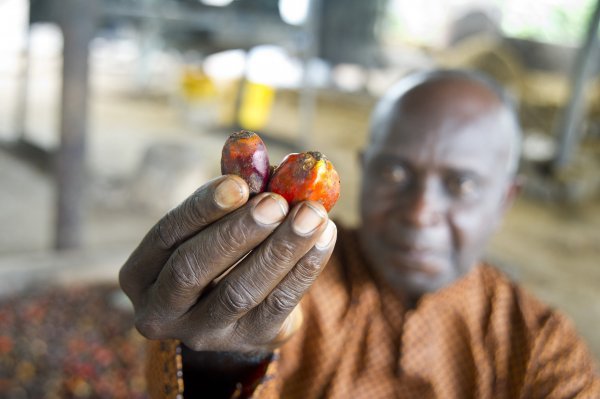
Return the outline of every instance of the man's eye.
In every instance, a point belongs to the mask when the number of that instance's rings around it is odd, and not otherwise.
[[[383,179],[391,183],[398,184],[403,184],[407,182],[408,178],[408,174],[407,169],[400,165],[386,165],[380,169],[380,174]]]
[[[474,196],[478,193],[479,189],[478,183],[473,177],[465,176],[455,176],[447,179],[447,185],[449,192],[453,195],[457,197],[470,197]]]

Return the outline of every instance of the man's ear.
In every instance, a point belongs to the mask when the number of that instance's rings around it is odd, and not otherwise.
[[[498,229],[501,225],[505,214],[512,205],[516,199],[520,194],[524,185],[525,180],[523,176],[517,175],[512,179],[507,188],[505,192],[497,214],[496,219],[493,223],[493,228],[494,230]]]
[[[504,198],[502,205],[502,211],[505,212],[510,208],[516,199],[522,191],[525,183],[525,177],[522,175],[516,175],[512,180],[508,187],[506,192]]]

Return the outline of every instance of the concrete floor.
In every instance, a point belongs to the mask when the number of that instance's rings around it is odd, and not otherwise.
[[[131,96],[131,88],[114,79],[108,85],[101,75],[93,81],[89,143],[89,182],[87,195],[88,213],[84,250],[67,255],[57,255],[52,252],[54,190],[50,174],[39,170],[0,150],[0,265],[5,276],[50,276],[48,270],[64,270],[63,275],[114,278],[120,265],[148,228],[166,211],[204,181],[219,174],[218,157],[227,131],[190,125],[184,112],[166,97]],[[600,336],[597,332],[600,318],[600,203],[594,203],[567,209],[522,198],[516,203],[490,246],[490,257],[536,295],[570,315],[596,355],[600,359]],[[338,106],[334,97],[320,103],[315,131],[327,133],[313,137],[314,145],[332,158],[342,176],[343,190],[341,199],[334,211],[334,216],[350,225],[356,223],[356,192],[359,182],[356,150],[364,143],[369,101],[348,103],[347,107]],[[31,139],[47,146],[56,143],[54,91],[49,89],[33,99],[37,111],[27,120]],[[276,104],[277,112],[269,127],[283,133],[294,102]],[[5,96],[0,101],[0,126],[9,126],[11,108]],[[290,150],[282,146],[268,144],[272,159],[279,159]],[[11,81],[0,79],[0,86],[7,87]],[[10,139],[12,135],[4,131],[4,139]]]

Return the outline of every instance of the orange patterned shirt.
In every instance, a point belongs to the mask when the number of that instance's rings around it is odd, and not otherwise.
[[[279,349],[254,380],[241,382],[231,389],[231,397],[274,398],[445,398],[600,398],[600,375],[587,348],[567,318],[539,302],[494,268],[482,264],[450,286],[421,298],[416,307],[410,310],[385,284],[378,283],[369,272],[354,233],[340,230],[336,249],[330,263],[301,303],[304,314],[304,324],[294,337]],[[150,341],[147,374],[151,398],[180,398],[186,395],[184,380],[203,376],[181,376],[181,358],[176,341]],[[206,381],[206,397],[211,398],[210,381]]]

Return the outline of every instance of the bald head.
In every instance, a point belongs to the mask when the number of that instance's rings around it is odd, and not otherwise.
[[[484,75],[472,71],[460,70],[439,70],[412,74],[397,83],[377,104],[371,121],[370,138],[370,145],[380,142],[390,135],[402,134],[401,125],[405,124],[425,130],[432,130],[426,125],[439,124],[447,126],[452,124],[459,125],[469,124],[475,128],[479,125],[494,125],[496,129],[482,128],[481,135],[488,135],[489,140],[498,141],[498,146],[506,148],[506,170],[513,176],[517,171],[520,153],[521,133],[513,103],[502,87]],[[447,133],[453,131],[451,127],[443,130]]]

